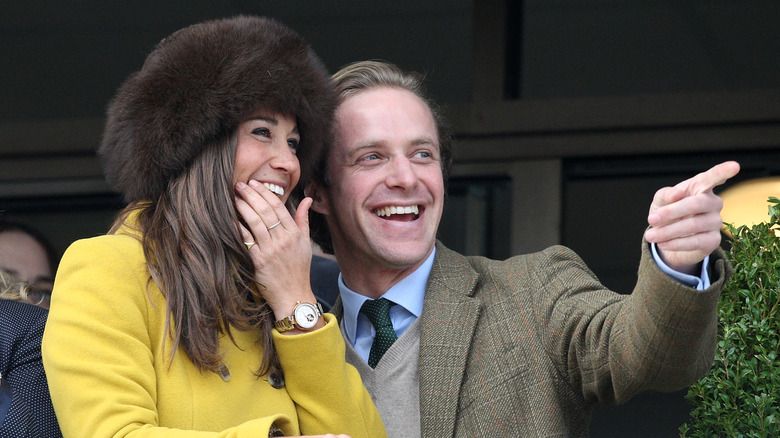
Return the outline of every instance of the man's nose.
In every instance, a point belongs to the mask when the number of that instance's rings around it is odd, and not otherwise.
[[[399,158],[393,158],[390,164],[390,172],[386,179],[386,182],[389,187],[394,187],[409,188],[414,186],[419,181],[413,165],[407,157],[401,157]]]

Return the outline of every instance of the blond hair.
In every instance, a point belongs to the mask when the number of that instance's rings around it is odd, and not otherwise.
[[[24,281],[18,279],[14,276],[0,268],[0,299],[5,299],[22,302],[27,302],[28,296],[27,297],[28,284]]]

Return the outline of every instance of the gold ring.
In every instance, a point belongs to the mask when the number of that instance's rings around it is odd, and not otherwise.
[[[269,230],[270,230],[276,227],[281,224],[282,221],[280,219],[278,222],[266,228]]]
[[[244,242],[248,250],[252,248],[252,247],[257,243],[253,241],[251,242]]]

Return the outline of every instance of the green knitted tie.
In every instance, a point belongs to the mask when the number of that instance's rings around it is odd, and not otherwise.
[[[374,300],[366,300],[362,306],[360,312],[366,315],[370,320],[376,330],[376,334],[369,355],[368,363],[370,367],[375,368],[382,356],[397,338],[390,319],[389,312],[390,308],[396,304],[384,298]]]

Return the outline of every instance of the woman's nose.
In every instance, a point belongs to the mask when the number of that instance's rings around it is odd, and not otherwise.
[[[285,140],[273,148],[274,152],[274,156],[271,161],[271,165],[273,168],[283,170],[289,173],[293,172],[299,168],[299,161],[294,151]]]

